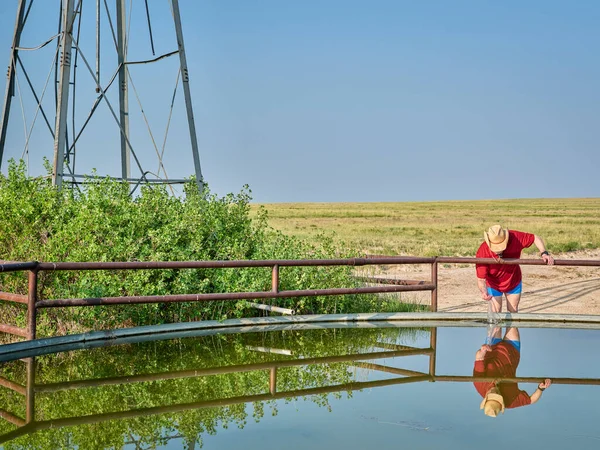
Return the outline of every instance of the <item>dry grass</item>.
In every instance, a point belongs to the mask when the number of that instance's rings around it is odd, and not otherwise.
[[[439,255],[473,255],[481,242],[483,230],[497,222],[511,228],[534,233],[543,237],[550,251],[561,252],[584,249],[600,248],[600,198],[578,199],[528,199],[472,201],[378,203],[291,203],[252,205],[254,212],[261,206],[268,210],[269,225],[287,234],[309,239],[322,232],[334,232],[337,238],[359,253],[394,255],[434,256]]]

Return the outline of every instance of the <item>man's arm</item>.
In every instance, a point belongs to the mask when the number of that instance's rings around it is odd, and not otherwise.
[[[554,259],[547,251],[544,243],[541,237],[534,235],[534,243],[536,247],[537,247],[541,254],[542,259],[546,262],[547,265],[553,265],[554,263]]]
[[[531,401],[531,405],[537,402],[541,397],[544,390],[552,384],[550,383],[552,383],[550,379],[546,379],[538,385],[538,386],[534,393],[530,396]]]
[[[487,300],[491,300],[492,296],[488,294],[487,289],[487,284],[485,279],[479,278],[477,280],[479,290],[480,290],[481,295],[482,299]]]

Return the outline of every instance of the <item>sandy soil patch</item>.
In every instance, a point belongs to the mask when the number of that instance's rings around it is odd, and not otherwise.
[[[523,292],[518,312],[529,313],[570,314],[583,314],[600,315],[600,267],[536,266],[521,266],[523,274]],[[440,265],[438,272],[438,310],[458,312],[487,312],[487,304],[480,296],[476,281],[475,265]],[[431,276],[429,266],[418,266],[400,265],[400,266],[381,266],[375,276],[404,279],[429,281]],[[600,250],[592,250],[553,255],[555,259],[588,260],[600,260]],[[424,304],[430,304],[430,292],[414,293],[402,293],[404,299]]]

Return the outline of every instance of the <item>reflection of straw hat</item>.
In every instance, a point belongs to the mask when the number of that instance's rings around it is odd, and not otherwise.
[[[501,225],[494,225],[484,232],[484,240],[488,245],[491,251],[496,252],[500,252],[506,249],[509,237],[509,233],[507,229],[502,227]]]
[[[485,396],[480,405],[480,409],[483,409],[485,414],[490,417],[496,417],[500,413],[504,413],[505,408],[504,404],[504,400],[498,389],[494,387],[487,392]]]

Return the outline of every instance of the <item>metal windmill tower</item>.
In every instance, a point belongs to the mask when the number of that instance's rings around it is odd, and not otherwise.
[[[5,96],[0,119],[0,169],[8,146],[7,135],[11,134],[20,105],[24,132],[22,158],[28,161],[30,148],[50,149],[53,141],[53,159],[52,182],[59,187],[64,183],[79,184],[87,177],[96,176],[96,171],[81,166],[81,161],[94,158],[101,163],[111,161],[113,170],[119,158],[118,148],[120,143],[120,174],[106,174],[110,178],[128,181],[134,188],[143,183],[181,184],[190,173],[174,179],[168,177],[165,153],[169,131],[175,121],[180,125],[187,121],[191,154],[176,159],[188,169],[192,162],[199,190],[204,188],[190,91],[188,71],[178,0],[162,2],[163,8],[169,6],[170,12],[162,14],[157,22],[152,21],[148,0],[56,0],[59,8],[58,27],[43,36],[43,25],[57,26],[56,19],[48,17],[48,0],[42,1],[44,10],[36,16],[35,0],[18,0],[17,12],[10,55]],[[150,102],[155,108],[160,92],[167,101],[155,116],[167,115],[160,120],[167,126],[161,143],[150,125],[153,116],[144,106],[131,72],[146,69],[141,80],[149,94]],[[165,46],[167,51],[156,51],[152,28],[158,25],[164,37],[171,33],[171,39],[158,39],[156,47]],[[47,76],[41,71],[42,51],[52,62]],[[160,76],[154,83],[146,82],[148,72],[158,65],[160,69],[150,73]],[[174,91],[166,87],[169,68],[173,71]],[[21,46],[25,34],[37,45]],[[139,107],[130,108],[130,93],[135,95]],[[27,119],[26,104],[35,113]],[[180,83],[183,91],[183,102],[177,94]],[[159,2],[150,2],[153,8],[160,6]],[[142,54],[141,58],[130,57],[133,53]],[[48,88],[54,76],[54,89]],[[115,142],[108,145],[109,135]],[[188,146],[177,143],[178,149]],[[168,17],[172,16],[172,29]],[[11,143],[11,150],[18,146]],[[103,113],[102,119],[94,119]],[[182,131],[177,137],[187,134]]]

